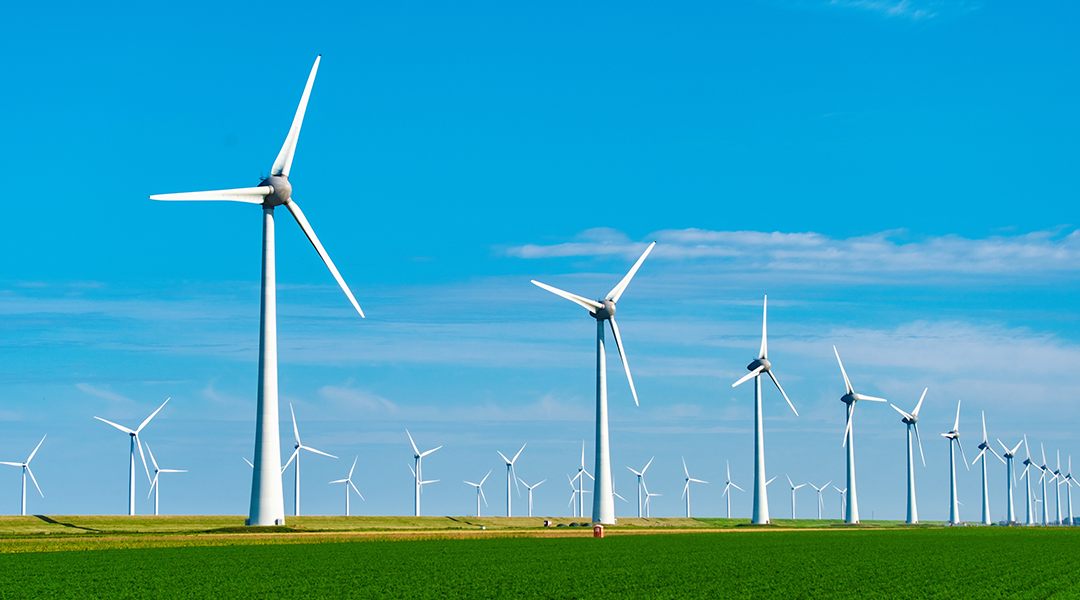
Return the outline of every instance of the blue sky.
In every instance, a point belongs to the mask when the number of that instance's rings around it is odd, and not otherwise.
[[[256,381],[260,224],[257,208],[244,205],[154,203],[151,193],[256,185],[279,150],[315,55],[323,55],[292,171],[294,194],[367,313],[359,320],[295,224],[278,219],[281,398],[295,404],[304,442],[342,457],[304,462],[304,513],[341,513],[341,490],[331,487],[358,454],[357,483],[369,501],[352,505],[361,514],[411,513],[408,426],[421,446],[445,445],[426,462],[425,474],[442,480],[425,491],[425,514],[469,514],[475,507],[469,481],[495,468],[486,490],[495,515],[505,502],[500,457],[527,442],[518,473],[526,480],[549,479],[534,494],[538,514],[568,514],[566,473],[574,473],[583,438],[591,455],[594,376],[593,324],[580,309],[527,284],[532,277],[586,296],[604,295],[652,239],[659,243],[620,303],[620,324],[642,402],[636,409],[620,372],[611,369],[612,450],[621,517],[634,514],[632,474],[653,456],[654,515],[681,516],[682,457],[707,485],[693,490],[695,515],[721,515],[724,460],[745,489],[751,480],[752,391],[729,388],[758,349],[761,296],[770,294],[770,359],[801,414],[796,419],[777,395],[766,392],[768,471],[819,484],[844,477],[842,382],[830,346],[837,345],[856,387],[910,409],[929,386],[921,422],[928,466],[917,473],[922,519],[947,519],[947,432],[960,397],[965,448],[973,458],[983,409],[990,435],[1077,453],[1080,340],[1080,235],[1076,229],[1078,53],[1073,5],[967,2],[766,0],[740,3],[545,5],[339,4],[215,4],[13,7],[2,48],[6,220],[0,281],[0,455],[19,461],[48,433],[33,466],[47,497],[28,498],[31,513],[124,513],[127,440],[92,416],[136,425],[168,396],[174,398],[145,432],[163,466],[190,469],[165,483],[162,512],[244,514],[247,509]],[[862,516],[904,517],[904,426],[888,406],[859,405],[855,419]],[[981,484],[974,471],[960,473],[962,518],[977,520]],[[0,513],[18,510],[18,471],[0,472]],[[994,519],[1003,517],[1004,467],[990,464]],[[774,482],[770,505],[775,516],[789,515],[789,494]],[[737,493],[732,511],[748,516],[750,499]],[[811,516],[815,499],[800,494],[801,516]],[[825,510],[839,513],[834,491]]]

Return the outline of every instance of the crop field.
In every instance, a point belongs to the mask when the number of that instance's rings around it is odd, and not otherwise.
[[[0,598],[598,598],[736,598],[759,597],[876,598],[1080,598],[1080,531],[1072,528],[784,528],[757,530],[704,521],[617,527],[604,539],[593,539],[588,531],[519,529],[505,522],[502,530],[478,531],[474,525],[439,530],[433,527],[441,518],[373,520],[347,531],[255,534],[234,533],[228,523],[214,533],[168,532],[163,524],[154,532],[121,534],[119,529],[103,530],[109,524],[131,528],[132,518],[97,517],[100,534],[30,534],[5,521],[0,523]],[[73,540],[95,538],[103,543],[88,551],[28,551],[19,539],[42,539],[59,544],[51,550],[85,547],[64,545]],[[177,541],[173,547],[139,547],[142,538]],[[396,537],[390,524],[402,531],[426,532],[427,539]],[[192,525],[206,525],[208,517],[190,517]],[[210,545],[185,545],[189,539],[202,539]],[[298,528],[304,519],[289,519]]]

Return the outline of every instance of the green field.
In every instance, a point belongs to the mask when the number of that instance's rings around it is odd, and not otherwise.
[[[482,531],[458,518],[325,518],[289,519],[300,532],[235,533],[235,517],[158,518],[146,517],[54,517],[43,525],[71,529],[72,533],[29,532],[31,517],[0,519],[0,543],[8,553],[0,555],[0,598],[598,598],[743,598],[754,597],[879,598],[1080,598],[1080,530],[1069,528],[906,528],[900,527],[755,530],[731,527],[738,522],[674,519],[619,526],[603,541],[588,537],[588,531],[534,529],[501,519],[490,520],[499,530]],[[62,546],[42,549],[111,548],[77,552],[12,551],[29,540]],[[164,547],[140,547],[139,540],[165,540]],[[393,538],[409,531],[431,539]],[[81,546],[96,539],[99,546]],[[464,533],[474,537],[448,539]]]

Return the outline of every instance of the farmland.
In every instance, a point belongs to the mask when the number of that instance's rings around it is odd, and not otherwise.
[[[794,597],[1048,598],[1080,596],[1080,584],[1072,575],[1080,566],[1080,531],[1069,528],[957,528],[774,529],[765,531],[733,527],[727,520],[663,520],[615,528],[605,540],[593,540],[586,531],[529,529],[491,519],[494,528],[478,533],[476,525],[445,518],[373,518],[368,522],[327,518],[289,519],[297,530],[252,534],[234,532],[227,517],[216,533],[195,533],[202,526],[217,523],[208,517],[171,518],[133,533],[130,517],[85,517],[100,532],[61,534],[21,531],[6,518],[0,522],[0,543],[8,554],[0,555],[0,595],[4,598],[89,597],[135,598],[162,597],[294,598],[298,597],[429,598],[581,598],[606,596],[651,598]],[[21,539],[58,544],[53,548],[17,546]],[[26,552],[32,549],[70,549],[109,548],[82,552]],[[190,519],[188,532],[178,532],[176,520]],[[99,545],[64,546],[80,539],[84,543],[99,539]],[[623,535],[654,531],[654,535]]]

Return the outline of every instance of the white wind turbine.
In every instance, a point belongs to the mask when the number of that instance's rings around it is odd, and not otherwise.
[[[642,485],[643,485],[645,493],[645,500],[644,504],[645,508],[645,518],[650,518],[650,508],[651,504],[650,501],[652,497],[659,497],[663,494],[654,494],[649,492],[643,481]]]
[[[1032,525],[1034,521],[1034,515],[1031,503],[1032,498],[1031,481],[1031,477],[1028,470],[1032,467],[1039,468],[1031,461],[1030,448],[1025,434],[1024,439],[1024,443],[1026,454],[1026,458],[1023,462],[1025,468],[1020,478],[1022,480],[1026,480],[1026,514],[1025,525]]]
[[[332,458],[337,459],[338,457],[302,444],[300,438],[293,408],[290,402],[290,410],[294,432],[294,451],[287,462],[281,468],[281,474],[285,471],[291,463],[295,460],[294,473],[294,516],[300,516],[300,500],[301,496],[300,487],[300,451],[304,450]]]
[[[42,498],[44,497],[42,492],[29,466],[29,464],[42,444],[46,436],[43,436],[43,438],[31,453],[25,462],[0,462],[0,464],[12,466],[21,467],[22,473],[21,515],[26,516],[26,476],[29,475]]]
[[[640,472],[628,467],[629,470],[637,476],[638,491],[638,518],[642,518],[643,503],[642,494],[642,490],[644,483],[643,477],[648,468],[651,464],[655,457],[652,457]]]
[[[528,491],[529,497],[529,517],[533,517],[533,502],[532,493],[535,488],[539,486],[547,480],[545,479],[531,486],[524,481],[519,479],[520,483],[526,487]]]
[[[798,413],[771,370],[771,364],[767,357],[768,353],[767,336],[767,296],[764,297],[763,306],[762,338],[758,357],[746,367],[751,372],[732,384],[733,388],[752,378],[755,382],[755,433],[754,474],[754,494],[752,516],[752,524],[769,524],[770,520],[767,492],[763,426],[761,378],[763,373],[769,376],[785,399],[797,417]]]
[[[1064,478],[1068,483],[1067,491],[1068,511],[1068,520],[1070,526],[1075,525],[1073,515],[1071,495],[1071,486],[1078,485],[1071,476],[1071,456],[1068,457],[1068,471]]]
[[[149,472],[142,449],[142,445],[139,434],[151,420],[167,403],[170,398],[167,398],[165,402],[139,425],[139,427],[133,430],[96,416],[94,418],[112,426],[130,435],[129,478],[129,515],[135,515],[135,449],[137,445],[149,482],[150,478]]]
[[[584,466],[585,448],[585,443],[583,440],[580,466],[576,475],[571,481],[572,488],[574,485],[574,481],[578,481],[576,489],[579,506],[575,508],[575,516],[584,517],[584,509],[583,498],[585,493],[593,493],[584,489],[584,478],[587,476],[595,482],[595,477],[586,471]]]
[[[988,494],[987,471],[985,454],[988,451],[1004,463],[1006,462],[1002,457],[998,456],[989,443],[987,437],[985,421],[985,411],[982,411],[983,438],[982,442],[978,447],[981,451],[973,461],[972,465],[982,457],[983,461],[982,469],[983,491],[982,525],[991,525]]]
[[[155,472],[147,498],[154,494],[155,516],[159,515],[159,500],[160,490],[159,475],[162,473],[186,473],[188,470],[160,469],[150,448],[148,442],[146,445],[147,453],[149,453],[152,463],[155,467]]]
[[[831,484],[831,480],[819,488],[813,484],[809,483],[810,486],[816,490],[818,498],[818,520],[822,520],[823,501],[822,492]]]
[[[853,412],[856,402],[860,400],[879,402],[888,402],[885,399],[859,394],[854,391],[835,346],[834,350],[845,382],[846,392],[840,399],[846,406],[847,419],[843,444],[847,450],[847,485],[846,512],[845,523],[859,523],[859,518],[856,487],[854,452],[853,445]]]
[[[351,480],[358,459],[357,455],[346,479],[330,481],[329,484],[334,484],[341,483],[345,485],[346,507],[346,516],[350,516],[350,488],[364,501],[366,501],[362,495]]]
[[[491,473],[491,469],[481,481],[480,483],[475,483],[467,481],[463,482],[477,489],[477,517],[481,517],[481,509],[480,504],[482,498],[485,506],[487,505],[486,498],[483,493],[482,486]]]
[[[902,421],[907,427],[907,455],[908,477],[908,501],[906,522],[910,524],[918,523],[918,517],[916,499],[912,441],[911,434],[914,429],[924,467],[925,467],[925,458],[921,444],[921,438],[917,429],[918,414],[928,389],[926,387],[915,409],[910,413],[905,412],[893,404],[889,404],[903,416]]]
[[[406,430],[409,439],[414,452],[415,469],[410,465],[410,469],[414,477],[415,487],[414,498],[415,496],[415,516],[420,516],[420,499],[422,491],[422,486],[426,484],[438,482],[438,479],[426,481],[422,480],[422,458],[442,448],[442,445],[422,453],[418,449],[413,440],[410,433]]]
[[[726,496],[727,504],[727,518],[731,519],[731,493],[730,488],[734,487],[734,488],[744,492],[746,491],[732,482],[730,475],[730,466],[729,461],[726,461],[727,469],[727,480],[722,496]]]
[[[966,461],[966,456],[963,450],[958,429],[959,427],[959,418],[961,401],[958,400],[956,419],[952,430],[941,435],[949,440],[950,446],[950,483],[951,487],[950,508],[950,523],[956,524],[960,522],[959,517],[959,503],[957,493],[956,475],[954,453],[955,453],[953,441],[960,449],[965,467],[970,470]]]
[[[507,469],[507,517],[512,517],[512,506],[511,481],[512,479],[520,497],[520,490],[517,486],[517,480],[516,473],[514,469],[514,464],[526,445],[525,443],[518,452],[513,459],[509,459],[499,451],[496,451],[505,462]]]
[[[597,403],[594,493],[592,521],[604,524],[615,524],[614,497],[611,488],[612,476],[610,463],[605,336],[604,321],[609,322],[628,380],[635,404],[639,405],[618,326],[614,318],[617,303],[644,260],[655,246],[654,241],[646,249],[624,278],[600,301],[591,300],[533,280],[535,285],[573,302],[586,309],[597,322]]]
[[[847,488],[841,489],[834,485],[833,487],[837,490],[840,496],[840,505],[841,509],[840,514],[840,518],[843,519],[845,518],[846,510],[846,498]]]
[[[261,181],[258,187],[198,192],[154,195],[150,199],[169,201],[230,201],[261,205],[263,214],[262,273],[262,293],[260,317],[259,375],[254,456],[255,467],[253,475],[248,525],[276,525],[284,523],[284,505],[282,488],[279,436],[276,306],[275,233],[274,208],[283,205],[288,209],[357,312],[363,317],[363,312],[301,210],[292,197],[292,188],[289,177],[298,138],[316,73],[321,59],[321,54],[313,65],[287,137],[271,169],[269,177]]]
[[[1047,495],[1046,487],[1047,481],[1046,474],[1052,474],[1047,465],[1044,445],[1040,442],[1040,447],[1043,459],[1041,466],[1037,465],[1037,468],[1041,471],[1040,482],[1042,486],[1042,525],[1049,525],[1047,502],[1046,503]],[[1056,478],[1056,477],[1055,475],[1048,480],[1052,483]]]
[[[788,475],[786,475],[787,479],[788,479],[791,492],[792,510],[792,520],[796,520],[796,490],[809,484],[808,483],[804,483],[796,486],[792,481]]]
[[[1056,524],[1062,525],[1061,516],[1060,486],[1067,483],[1060,471],[1060,449],[1057,452],[1057,468],[1053,472],[1054,476],[1058,481],[1057,485],[1055,485],[1055,502]]]
[[[682,460],[684,466],[685,480],[685,484],[682,496],[686,499],[686,517],[690,519],[690,483],[694,482],[706,484],[709,482],[698,479],[692,478],[689,476],[684,456]]]
[[[1012,523],[1016,521],[1014,506],[1014,494],[1013,490],[1015,479],[1013,461],[1014,457],[1020,446],[1024,443],[1023,439],[1011,450],[998,438],[999,443],[1003,449],[1003,454],[1006,460],[1007,472],[1007,493],[1008,503],[1007,522]],[[1030,506],[1029,508],[1029,517],[1030,515]]]

